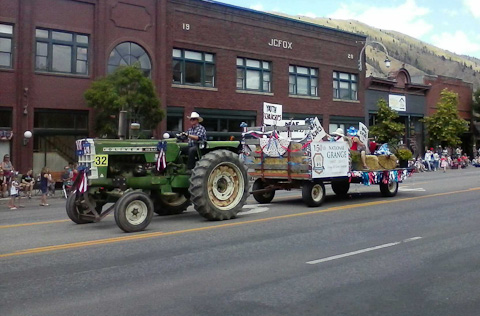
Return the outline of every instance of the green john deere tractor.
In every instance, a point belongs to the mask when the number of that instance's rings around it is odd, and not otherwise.
[[[186,170],[188,155],[181,150],[188,145],[175,139],[167,139],[162,141],[151,140],[83,139],[77,141],[78,164],[82,170],[66,203],[66,211],[70,219],[77,224],[98,222],[113,211],[117,225],[126,232],[134,232],[144,230],[151,222],[154,212],[160,215],[181,214],[192,202],[196,211],[209,220],[225,220],[234,218],[242,208],[248,195],[248,179],[246,169],[238,154],[241,147],[239,141],[212,141],[199,143],[198,160],[191,174]],[[85,174],[87,179],[82,181]]]

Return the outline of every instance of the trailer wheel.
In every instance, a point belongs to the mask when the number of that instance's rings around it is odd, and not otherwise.
[[[302,187],[302,198],[305,204],[310,207],[316,207],[320,206],[323,202],[326,196],[325,191],[325,185],[321,182],[317,182],[305,181]]]
[[[273,199],[275,195],[275,190],[268,191],[259,193],[255,193],[255,191],[264,189],[265,187],[265,183],[262,179],[258,179],[254,181],[252,189],[254,192],[253,191],[253,196],[256,201],[261,204],[270,203]]]
[[[135,191],[123,195],[117,202],[115,206],[115,220],[119,228],[126,232],[135,232],[143,230],[148,226],[152,219],[153,215],[153,203],[149,196],[142,192]]]
[[[397,194],[399,185],[398,182],[393,181],[389,181],[387,184],[381,183],[380,184],[380,189],[382,196],[389,197],[393,197]]]
[[[66,212],[68,216],[71,220],[77,224],[83,224],[95,222],[93,218],[94,217],[86,219],[80,216],[89,213],[91,213],[89,209],[88,204],[85,203],[84,198],[85,194],[78,195],[78,197],[76,193],[72,193],[67,197],[66,206]],[[91,204],[95,205],[95,202],[90,199]]]
[[[350,186],[350,183],[347,178],[343,180],[335,180],[331,182],[331,185],[332,189],[336,195],[343,196],[347,194],[349,190]]]
[[[196,211],[204,217],[210,220],[225,220],[235,218],[237,214],[242,208],[248,196],[248,179],[246,170],[243,163],[236,154],[228,150],[220,150],[213,151],[204,155],[194,168],[190,181],[189,191],[191,195],[191,200]]]
[[[189,199],[185,195],[181,193],[175,193],[171,196],[158,195],[153,197],[154,205],[154,212],[161,216],[171,215],[175,215],[183,213],[188,207],[191,203]]]

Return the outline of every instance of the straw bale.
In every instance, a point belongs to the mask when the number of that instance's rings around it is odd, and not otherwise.
[[[379,155],[378,158],[378,162],[381,168],[381,169],[388,170],[395,169],[397,165],[397,157],[394,155]]]
[[[379,165],[377,156],[373,155],[366,155],[366,163],[369,169],[372,170],[378,170],[382,168]]]

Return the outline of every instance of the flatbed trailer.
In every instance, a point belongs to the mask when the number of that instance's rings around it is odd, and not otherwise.
[[[342,196],[347,195],[351,184],[378,185],[382,196],[389,197],[395,196],[398,191],[398,185],[413,173],[414,168],[396,168],[396,157],[381,157],[385,159],[394,159],[393,168],[388,169],[364,170],[354,170],[349,147],[347,142],[313,141],[309,124],[294,127],[296,133],[303,131],[306,135],[302,140],[294,141],[289,137],[293,132],[291,127],[272,126],[250,127],[245,129],[243,135],[243,154],[245,163],[249,170],[248,175],[254,179],[251,193],[258,203],[268,203],[272,201],[277,190],[284,190],[301,189],[303,202],[308,206],[315,207],[320,206],[325,198],[325,185],[330,185],[335,194]]]

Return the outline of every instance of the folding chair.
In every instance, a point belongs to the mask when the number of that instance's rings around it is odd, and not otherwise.
[[[67,199],[71,191],[72,185],[73,184],[72,181],[68,180],[70,181],[64,181],[62,185],[62,191],[65,198],[66,199]]]

